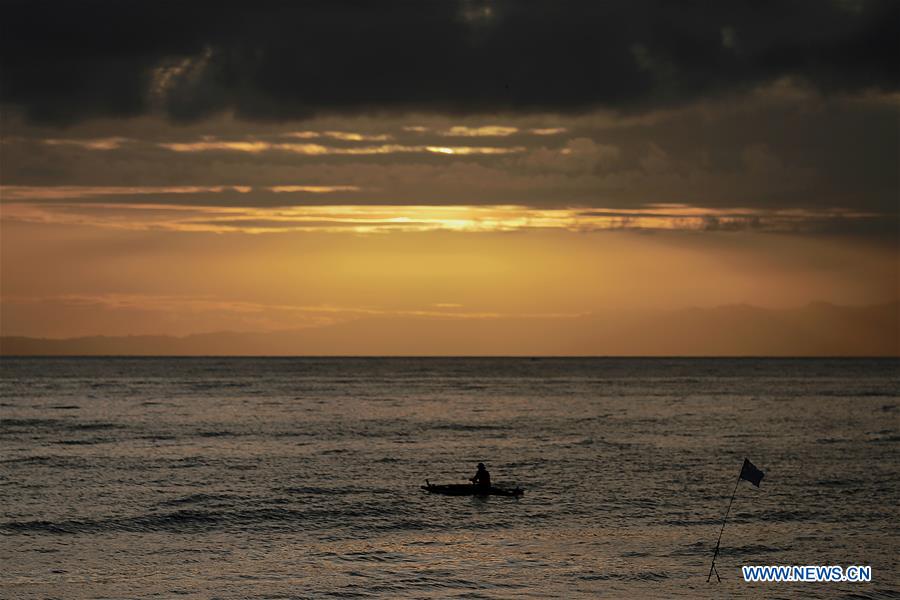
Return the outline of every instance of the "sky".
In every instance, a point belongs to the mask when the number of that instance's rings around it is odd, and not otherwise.
[[[900,3],[859,0],[791,2],[245,2],[54,2],[2,0],[0,18],[0,334],[52,338],[232,332],[317,334],[378,319],[385,327],[357,329],[369,353],[389,348],[392,336],[429,339],[415,353],[450,353],[437,329],[457,323],[471,333],[453,352],[476,354],[495,347],[487,337],[515,326],[534,353],[617,353],[617,342],[571,341],[580,319],[630,319],[628,353],[657,354],[672,347],[651,335],[659,318],[679,319],[680,311],[750,306],[777,312],[827,305],[860,309],[895,304],[900,296],[900,68]],[[871,329],[886,330],[900,353],[895,310]],[[334,340],[327,352],[356,354],[360,348]],[[865,354],[865,338],[845,347]],[[766,353],[785,341],[773,337]]]

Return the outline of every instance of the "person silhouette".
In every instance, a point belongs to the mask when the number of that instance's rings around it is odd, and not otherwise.
[[[483,463],[479,463],[477,466],[477,471],[474,477],[469,480],[480,489],[485,491],[491,489],[491,483],[490,474]]]

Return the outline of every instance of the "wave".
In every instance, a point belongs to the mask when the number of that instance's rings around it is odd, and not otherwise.
[[[39,456],[33,456],[31,457],[27,457],[4,459],[0,460],[0,464],[12,464],[29,465],[46,464],[58,458],[59,457]]]
[[[216,494],[196,493],[184,497],[161,501],[157,506],[178,506],[188,504],[196,504],[222,501],[234,499],[234,497],[232,496],[221,494]]]
[[[0,433],[46,432],[77,431],[90,431],[120,429],[122,425],[108,422],[96,421],[78,421],[66,419],[46,418],[5,418],[0,421]]]
[[[33,534],[64,535],[87,535],[113,532],[144,533],[193,533],[228,530],[233,531],[321,532],[335,538],[358,539],[360,535],[380,532],[470,530],[495,530],[513,528],[517,521],[512,515],[498,516],[490,521],[454,520],[448,523],[444,512],[424,513],[416,502],[410,502],[407,495],[398,495],[396,490],[353,487],[341,488],[291,487],[281,489],[284,495],[264,498],[251,497],[234,494],[198,493],[162,500],[153,509],[133,516],[117,516],[56,519],[12,520],[0,523],[0,535]],[[350,494],[361,494],[365,497],[349,498]]]
[[[0,525],[0,530],[12,533],[36,533],[69,534],[96,533],[115,531],[142,532],[155,531],[178,531],[200,527],[205,527],[219,522],[221,518],[218,514],[209,512],[185,510],[163,515],[150,515],[128,518],[119,518],[102,520],[88,519],[73,519],[57,521],[38,520],[26,521],[10,521]]]
[[[60,445],[94,445],[99,444],[116,442],[117,440],[113,438],[89,438],[91,439],[68,440],[59,440],[52,443]]]
[[[147,434],[143,435],[137,436],[137,439],[143,440],[156,441],[169,441],[178,439],[176,436],[168,434]]]
[[[0,431],[16,429],[21,429],[39,427],[56,427],[61,421],[58,419],[36,418],[4,418],[0,423]]]
[[[235,511],[184,509],[166,513],[104,519],[72,519],[56,521],[39,520],[27,521],[10,521],[0,525],[0,530],[12,533],[87,534],[110,532],[166,532],[175,533],[214,529],[232,525],[236,526],[259,525],[264,523],[295,522],[307,521],[311,517],[309,513],[286,509],[263,508],[255,510]]]
[[[444,423],[442,424],[436,424],[429,426],[429,429],[437,430],[456,431],[493,431],[508,430],[510,426],[506,426],[497,424],[478,424],[456,423]]]
[[[739,556],[748,555],[754,556],[753,555],[782,552],[791,550],[790,546],[781,548],[759,544],[751,544],[743,546],[736,546],[724,547],[719,551],[724,555],[735,555]]]
[[[720,525],[722,522],[721,518],[717,519],[709,518],[698,518],[696,519],[667,519],[660,521],[660,524],[678,526],[703,526]],[[739,519],[732,519],[733,522],[739,522]]]
[[[72,454],[47,454],[49,455],[26,456],[15,458],[4,459],[0,460],[0,464],[4,465],[8,468],[13,468],[18,469],[22,467],[35,466],[76,470],[92,470],[96,468],[97,463],[96,459]],[[17,477],[17,481],[16,485],[24,485],[24,481],[29,477],[21,478]],[[62,449],[57,449],[60,451],[66,451]]]
[[[231,431],[204,431],[193,434],[198,437],[207,438],[230,437],[239,437],[247,435],[247,434]]]
[[[362,494],[393,494],[397,493],[397,489],[385,488],[373,488],[354,486],[335,487],[331,488],[312,486],[293,486],[289,487],[278,488],[277,491],[294,495],[326,495],[330,496],[339,495]]]
[[[635,581],[662,581],[670,578],[669,574],[664,572],[644,571],[635,573],[592,573],[579,576],[579,579],[587,581],[604,580]]]

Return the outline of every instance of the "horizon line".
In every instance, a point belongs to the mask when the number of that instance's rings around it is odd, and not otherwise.
[[[652,354],[618,355],[564,355],[505,355],[475,354],[471,355],[441,354],[413,355],[399,354],[323,354],[319,355],[291,354],[248,354],[244,355],[234,354],[4,354],[0,350],[0,358],[32,359],[51,358],[84,359],[132,358],[147,359],[159,358],[188,359],[213,358],[218,359],[260,359],[264,358],[281,359],[474,359],[554,360],[559,359],[678,359],[703,360],[715,359],[734,360],[757,360],[761,359],[774,360],[882,360],[900,359],[900,355],[762,355],[661,355]]]

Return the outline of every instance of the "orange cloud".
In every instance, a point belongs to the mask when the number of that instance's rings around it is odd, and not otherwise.
[[[248,186],[0,186],[0,198],[6,201],[15,200],[53,200],[76,199],[104,196],[116,196],[162,194],[181,194],[218,193],[231,190],[243,193],[249,192],[252,188]]]
[[[826,219],[864,219],[875,216],[864,212],[836,209],[820,211],[796,210],[711,209],[679,204],[662,204],[636,209],[585,209],[579,208],[545,209],[514,205],[460,205],[438,206],[394,205],[335,205],[264,208],[242,207],[197,207],[148,204],[94,203],[59,205],[9,204],[4,207],[3,219],[24,222],[74,224],[108,228],[140,230],[152,229],[168,231],[260,234],[289,231],[374,233],[448,231],[472,233],[507,232],[538,229],[589,232],[609,230],[658,230],[731,231],[735,230],[794,231],[802,229],[807,222],[817,222]],[[266,189],[275,192],[297,192],[326,193],[338,191],[355,191],[354,186],[275,186]]]
[[[528,130],[532,135],[546,136],[559,135],[567,132],[569,129],[562,127],[556,127],[554,128],[535,128]]]
[[[0,186],[0,197],[5,201],[41,201],[72,200],[110,196],[133,196],[176,194],[216,194],[231,191],[246,194],[255,190],[252,186],[236,185],[238,186]],[[278,193],[289,192],[301,192],[318,194],[361,191],[360,186],[346,185],[283,185],[279,186],[267,186],[260,189]]]
[[[334,155],[376,155],[410,153],[428,153],[454,155],[473,155],[514,154],[524,152],[525,147],[445,146],[386,144],[374,146],[342,147],[327,146],[315,143],[275,143],[260,141],[198,141],[196,142],[160,143],[161,147],[177,152],[235,151],[255,154],[266,151],[282,151],[296,154],[317,156]]]
[[[392,136],[388,134],[369,134],[354,132],[327,130],[329,131],[298,131],[281,134],[281,137],[286,137],[300,139],[315,139],[324,137],[341,141],[386,141],[392,139]]]
[[[92,150],[114,150],[119,148],[125,143],[131,141],[123,137],[109,137],[107,138],[79,139],[47,139],[43,140],[43,144],[54,146],[74,146]]]
[[[439,135],[450,137],[505,137],[516,133],[520,130],[516,127],[493,125],[488,126],[473,127],[461,126],[453,126],[446,130],[439,132]]]

